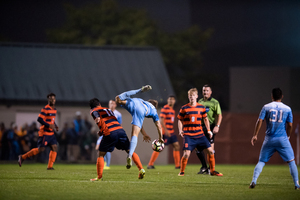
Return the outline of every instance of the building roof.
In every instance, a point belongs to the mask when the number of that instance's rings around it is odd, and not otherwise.
[[[47,94],[51,92],[56,93],[57,102],[81,103],[85,103],[90,99],[96,97],[102,102],[106,102],[122,92],[133,89],[138,89],[143,85],[150,84],[154,90],[144,93],[137,96],[146,99],[152,98],[159,101],[159,103],[165,103],[169,94],[174,94],[171,83],[160,53],[158,49],[154,47],[135,47],[113,46],[93,46],[71,45],[43,44],[26,44],[0,43],[0,101],[3,102],[15,101],[20,102],[41,101],[45,102]]]

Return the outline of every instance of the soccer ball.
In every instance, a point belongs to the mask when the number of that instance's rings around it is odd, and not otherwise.
[[[161,152],[164,148],[164,143],[159,142],[156,138],[152,143],[152,149],[157,152]]]

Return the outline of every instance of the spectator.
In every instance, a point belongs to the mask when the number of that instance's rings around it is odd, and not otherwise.
[[[58,151],[58,155],[61,160],[67,160],[67,148],[68,142],[67,135],[68,127],[68,123],[66,122],[65,121],[64,126],[62,130],[59,134],[57,138],[58,140],[59,146]]]
[[[80,149],[78,144],[79,140],[79,137],[78,132],[77,132],[75,127],[76,127],[75,123],[71,123],[71,127],[67,129],[66,133],[67,135],[67,141],[68,143],[67,150],[68,148],[67,153],[68,161],[75,162],[77,162],[79,155]]]

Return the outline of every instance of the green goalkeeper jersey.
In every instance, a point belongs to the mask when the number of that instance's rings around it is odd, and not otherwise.
[[[219,102],[215,99],[211,97],[205,101],[202,97],[198,102],[199,103],[206,107],[207,116],[209,120],[210,124],[214,124],[215,123],[215,119],[217,115],[221,114],[221,110]]]

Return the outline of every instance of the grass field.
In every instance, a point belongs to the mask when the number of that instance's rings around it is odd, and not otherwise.
[[[300,199],[300,191],[295,190],[289,170],[288,165],[266,165],[258,180],[255,190],[247,188],[251,182],[254,165],[218,165],[217,170],[223,173],[224,177],[217,177],[205,175],[198,175],[199,165],[187,165],[184,177],[177,177],[179,170],[174,169],[173,165],[156,166],[154,170],[146,170],[146,175],[144,179],[138,180],[138,169],[134,166],[128,170],[124,166],[116,165],[112,165],[110,170],[104,170],[103,181],[99,182],[90,182],[89,179],[96,177],[96,165],[62,164],[54,164],[55,170],[49,171],[46,170],[47,164],[26,164],[25,162],[21,168],[17,164],[0,164],[0,199],[6,200],[11,199],[33,200],[34,199],[105,199],[110,200],[119,199],[123,200],[132,199],[147,199],[151,200],[160,199],[164,199],[181,200],[186,199],[190,200],[195,199],[199,200],[204,199],[286,199]]]

